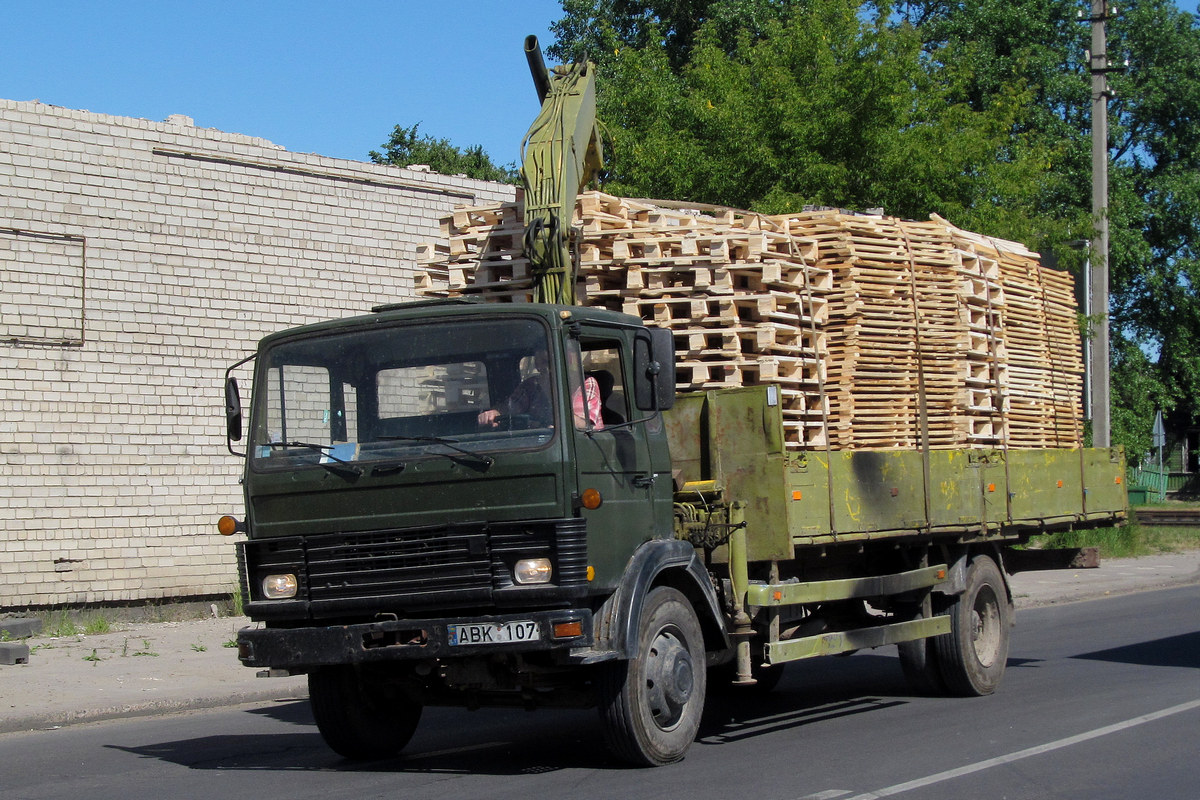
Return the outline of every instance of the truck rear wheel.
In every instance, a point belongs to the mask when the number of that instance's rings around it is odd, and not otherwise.
[[[638,631],[637,656],[631,660],[602,664],[598,678],[599,704],[606,742],[615,756],[630,763],[652,766],[667,764],[682,759],[698,731],[706,695],[706,669],[703,637],[695,612],[682,593],[669,587],[658,587],[650,592],[643,607]]]
[[[980,696],[990,694],[997,688],[1004,673],[1008,654],[1013,613],[1004,579],[995,561],[988,556],[978,556],[971,561],[967,569],[964,592],[955,598],[947,610],[951,623],[950,633],[931,640],[948,693],[961,696]]]
[[[927,638],[914,641],[903,642],[898,645],[899,656],[903,673],[911,689],[918,694],[928,696],[943,696],[947,694],[947,689],[941,674],[941,669],[937,656],[935,646],[932,639]]]
[[[407,745],[416,730],[423,707],[399,695],[390,687],[364,676],[352,666],[333,666],[317,669],[309,674],[308,681],[311,706],[319,731],[329,747],[343,757],[354,760],[372,760],[395,756]]]

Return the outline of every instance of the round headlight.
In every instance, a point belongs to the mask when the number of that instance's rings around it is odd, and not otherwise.
[[[284,599],[296,597],[299,582],[294,574],[275,574],[266,576],[262,582],[263,595],[268,599]]]
[[[544,584],[550,582],[552,575],[552,566],[549,558],[536,558],[519,560],[514,569],[514,579],[516,583],[524,585],[533,584]]]

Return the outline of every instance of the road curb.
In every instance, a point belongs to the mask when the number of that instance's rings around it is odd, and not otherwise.
[[[1188,554],[1185,566],[1195,563],[1195,568],[1167,570],[1150,576],[1115,577],[1100,570],[1064,570],[1045,581],[1046,587],[1039,586],[1039,577],[1037,572],[1019,573],[1009,579],[1016,608],[1035,608],[1080,602],[1200,584],[1200,553]],[[1154,557],[1109,562],[1110,570],[1116,563],[1126,568],[1147,563]]]
[[[240,691],[232,694],[184,699],[165,699],[138,704],[82,709],[74,712],[54,714],[36,714],[0,719],[0,735],[52,729],[108,720],[165,715],[257,703],[307,701],[307,691],[265,689],[257,691]]]

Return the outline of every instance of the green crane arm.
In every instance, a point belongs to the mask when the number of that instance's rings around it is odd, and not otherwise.
[[[532,270],[534,302],[575,304],[575,270],[569,247],[569,231],[577,195],[601,167],[603,159],[599,133],[596,125],[594,64],[584,61],[547,70],[536,36],[528,36],[525,41],[525,51],[542,106],[523,141],[521,175],[524,192],[525,229],[523,247]]]

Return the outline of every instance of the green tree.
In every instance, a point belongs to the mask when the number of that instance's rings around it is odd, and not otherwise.
[[[474,179],[513,183],[518,183],[518,175],[514,165],[496,166],[481,146],[477,145],[462,149],[455,146],[447,139],[418,134],[419,122],[408,129],[400,125],[395,126],[387,142],[382,145],[383,151],[370,151],[369,156],[373,163],[403,166],[418,164],[428,165],[432,171],[447,175],[462,174]]]
[[[805,3],[775,3],[773,14],[755,14],[753,27],[729,37],[726,17],[714,16],[690,33],[686,50],[671,49],[640,16],[636,30],[650,30],[648,46],[631,46],[633,26],[594,20],[560,27],[582,32],[589,43],[608,37],[611,50],[600,63],[599,113],[612,140],[606,188],[625,194],[663,196],[781,212],[809,204],[862,208],[882,205],[899,215],[924,216],[935,210],[965,224],[983,217],[996,235],[1028,237],[1031,219],[1039,230],[1051,219],[1028,186],[1052,184],[1049,165],[1061,157],[1056,140],[1012,136],[1012,130],[1029,126],[1033,94],[1023,83],[999,86],[978,109],[969,102],[967,88],[975,78],[968,59],[947,59],[948,66],[930,70],[930,53],[916,30],[854,0],[811,0]],[[734,4],[715,1],[709,9],[727,9]],[[977,203],[978,197],[993,198],[991,205]],[[563,42],[565,52],[579,43]]]
[[[1176,425],[1200,420],[1200,29],[1195,18],[1163,0],[1132,0],[1112,24],[1109,49],[1118,63],[1128,59],[1128,69],[1111,77],[1117,95],[1111,106],[1114,119],[1111,142],[1118,178],[1112,189],[1112,224],[1116,231],[1112,256],[1113,324],[1122,336],[1150,355],[1150,372],[1160,382],[1159,405]],[[1138,415],[1131,433],[1147,439],[1153,415]],[[1114,372],[1114,381],[1135,380],[1134,370]]]
[[[788,8],[796,4],[792,0],[620,0],[562,0],[564,16],[549,26],[557,40],[547,51],[551,57],[564,61],[588,59],[603,65],[621,49],[655,47],[660,49],[673,69],[681,68],[689,59],[699,28],[707,26],[718,42],[735,43],[740,35],[761,36],[769,22],[782,20]]]

